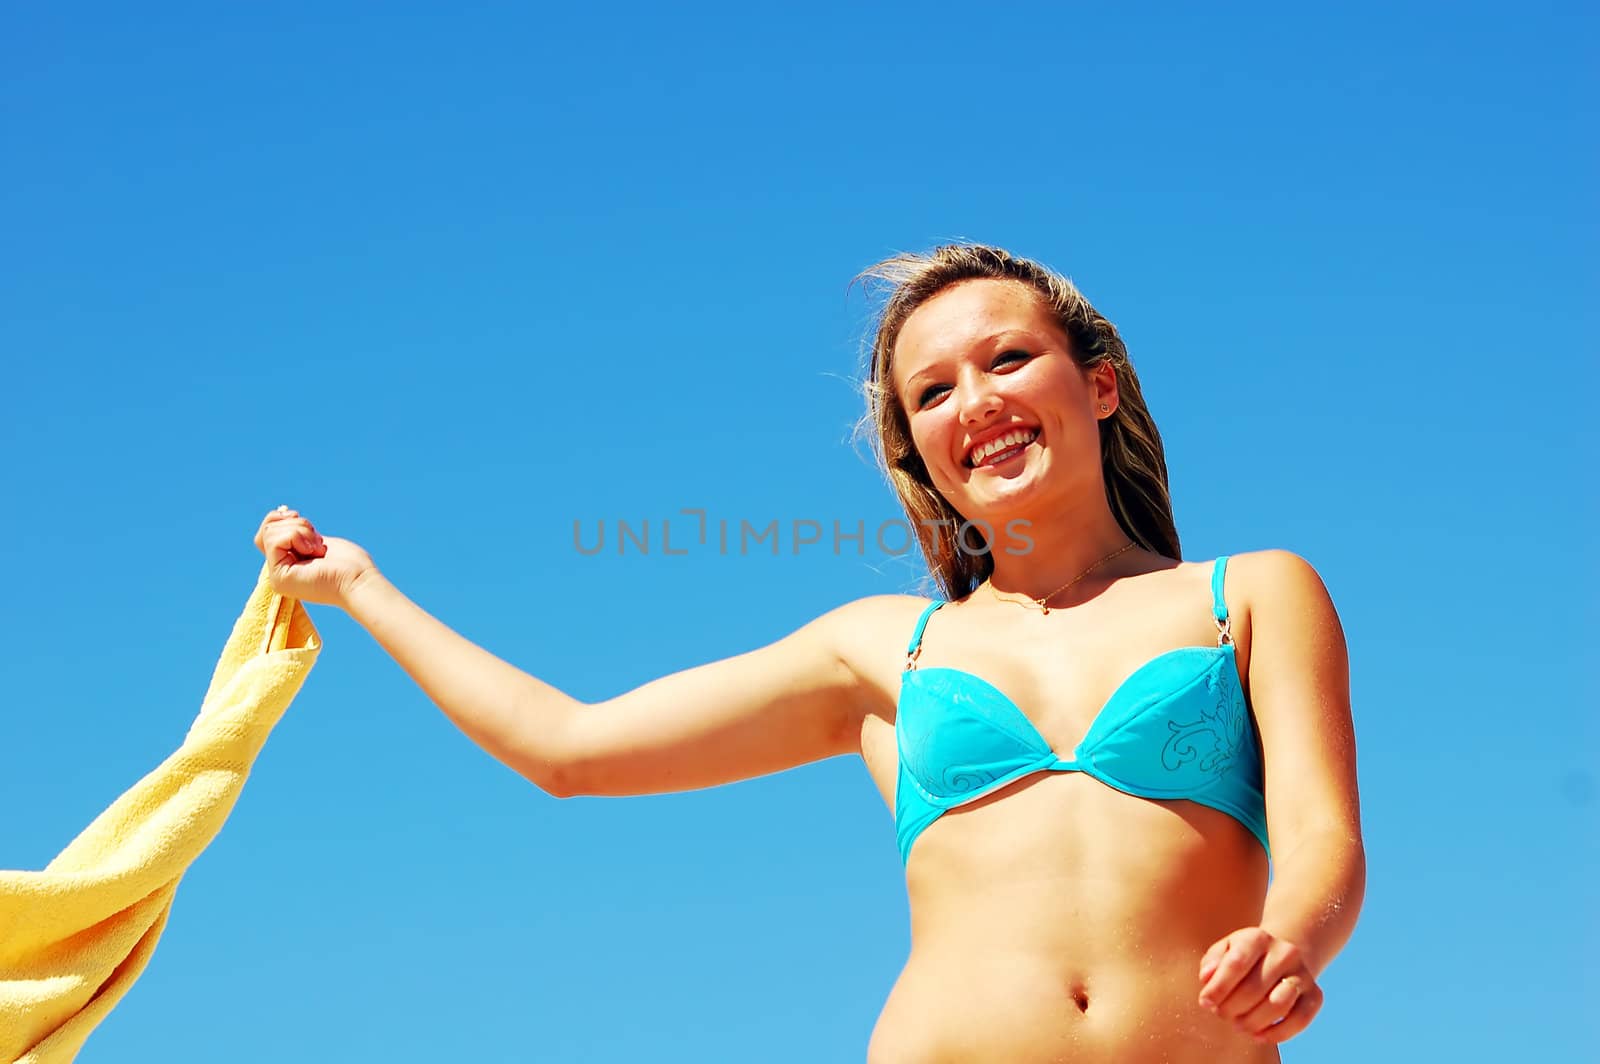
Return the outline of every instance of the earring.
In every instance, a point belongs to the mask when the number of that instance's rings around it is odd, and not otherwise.
[[[1107,404],[1102,403],[1100,406],[1100,410],[1103,412],[1110,410]]]

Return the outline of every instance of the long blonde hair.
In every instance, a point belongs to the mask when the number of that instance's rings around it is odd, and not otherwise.
[[[889,285],[889,292],[877,316],[866,387],[869,419],[875,429],[874,448],[906,513],[934,579],[947,599],[962,599],[993,572],[992,554],[981,530],[970,529],[960,545],[954,532],[965,520],[936,489],[912,441],[907,416],[895,392],[891,370],[892,353],[902,327],[911,313],[945,288],[972,279],[1012,280],[1025,284],[1040,295],[1070,340],[1069,354],[1084,371],[1109,361],[1115,373],[1119,399],[1116,411],[1099,422],[1102,468],[1108,504],[1120,527],[1139,547],[1181,560],[1179,540],[1173,517],[1163,445],[1116,327],[1096,311],[1070,281],[1039,264],[991,246],[954,243],[925,254],[900,253],[863,270],[856,280]],[[969,546],[972,537],[982,545]]]

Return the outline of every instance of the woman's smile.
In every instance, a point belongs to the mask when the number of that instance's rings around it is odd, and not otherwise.
[[[1021,428],[1008,431],[1001,435],[974,445],[970,450],[965,463],[970,469],[996,467],[1022,456],[1026,448],[1039,439],[1041,433],[1035,428]]]
[[[932,484],[957,511],[971,518],[1000,519],[999,509],[1015,510],[1027,495],[1029,511],[1065,503],[1065,494],[1077,487],[1062,480],[1061,471],[1081,464],[1072,457],[1080,452],[1092,463],[1099,449],[1092,383],[1071,355],[1071,343],[1047,306],[1026,286],[1010,281],[981,279],[960,283],[933,297],[909,315],[897,338],[893,371],[913,444],[924,458]],[[1048,485],[1051,500],[1037,494]]]

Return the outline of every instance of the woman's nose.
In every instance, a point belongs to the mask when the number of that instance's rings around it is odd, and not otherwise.
[[[959,413],[963,424],[973,424],[980,423],[992,417],[1003,405],[1003,401],[988,378],[979,377],[970,381],[963,387]]]

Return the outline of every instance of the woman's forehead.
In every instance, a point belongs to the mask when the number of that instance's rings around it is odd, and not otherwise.
[[[1060,329],[1046,303],[1031,286],[1011,280],[978,279],[960,282],[939,292],[911,313],[901,327],[891,356],[895,380],[904,381],[921,368],[943,360],[958,357],[1000,335],[1021,332],[1058,336]]]

